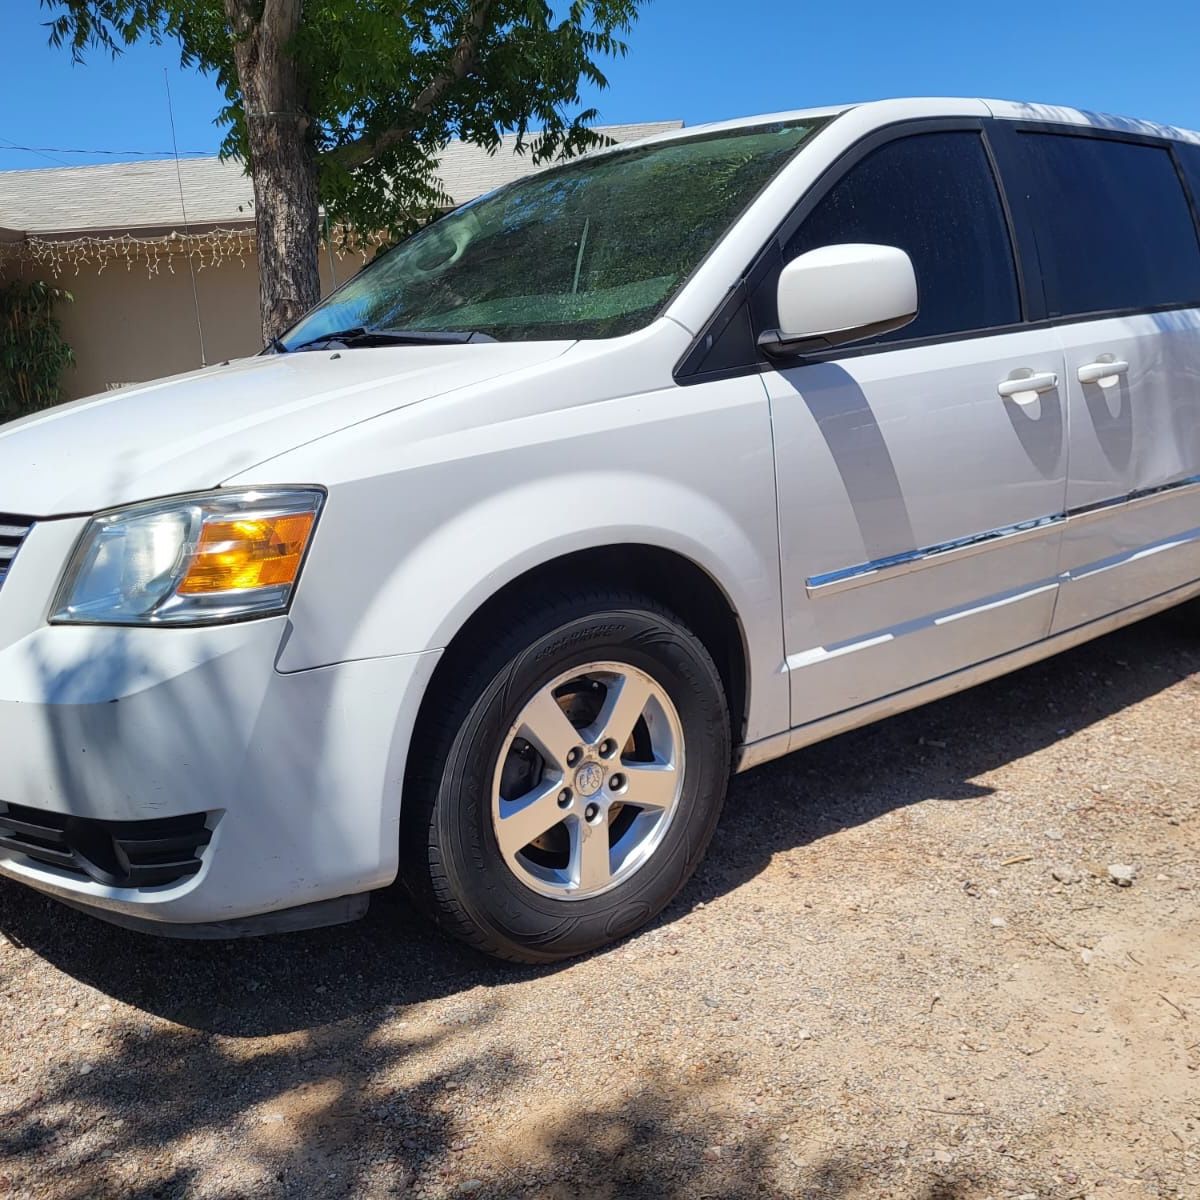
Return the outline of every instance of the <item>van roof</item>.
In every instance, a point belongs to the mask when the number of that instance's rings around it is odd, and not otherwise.
[[[988,116],[1006,120],[1035,121],[1091,127],[1200,144],[1200,133],[1154,122],[1045,103],[958,97],[908,97],[802,109],[749,116],[682,128],[644,139],[639,144],[647,144],[696,136],[703,133],[750,127],[767,123],[832,117],[854,110],[877,112],[882,124],[909,119],[963,116]]]

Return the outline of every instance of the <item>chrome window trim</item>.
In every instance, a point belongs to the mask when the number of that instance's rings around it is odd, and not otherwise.
[[[1186,489],[1200,487],[1200,474],[1129,493],[1014,525],[995,529],[812,576],[806,580],[806,591],[811,596],[837,594],[885,578],[895,578],[952,559],[965,558],[982,551],[1024,540],[1070,523],[1084,522],[1110,514],[1115,508],[1153,502]]]

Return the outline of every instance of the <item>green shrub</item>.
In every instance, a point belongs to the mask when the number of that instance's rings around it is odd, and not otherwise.
[[[75,361],[73,353],[62,337],[60,325],[54,314],[57,304],[73,299],[69,293],[40,281],[28,282],[16,281],[0,287],[0,423],[59,403],[62,399],[61,378],[64,369]]]

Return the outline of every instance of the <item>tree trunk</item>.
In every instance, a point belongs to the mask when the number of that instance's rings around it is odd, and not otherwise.
[[[308,119],[304,109],[304,93],[295,61],[286,50],[300,20],[302,0],[266,0],[256,21],[247,0],[224,0],[235,38],[234,53],[247,123],[255,204],[256,235],[260,280],[260,310],[264,343],[281,334],[320,299],[319,255],[320,235],[316,158],[307,135]]]

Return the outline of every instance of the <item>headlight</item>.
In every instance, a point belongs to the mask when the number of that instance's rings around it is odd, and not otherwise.
[[[52,622],[143,625],[194,624],[268,615],[286,611],[324,498],[322,490],[306,489],[219,491],[135,505],[92,518],[76,548],[54,606]]]

